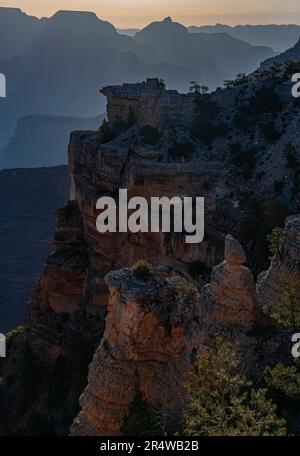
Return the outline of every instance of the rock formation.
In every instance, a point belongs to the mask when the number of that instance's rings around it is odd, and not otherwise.
[[[89,269],[89,258],[84,244],[81,215],[76,201],[68,201],[64,208],[56,212],[53,250],[48,257],[42,275],[35,288],[28,306],[26,324],[28,332],[27,340],[30,344],[38,362],[45,365],[46,370],[51,368],[59,356],[65,356],[68,351],[74,352],[75,356],[79,341],[91,347],[100,339],[103,332],[103,313],[105,316],[105,308],[95,311],[87,306],[88,296],[87,280]]]
[[[225,238],[225,261],[212,269],[211,283],[204,288],[203,292],[204,296],[204,300],[208,302],[206,306],[207,315],[210,315],[210,319],[214,324],[231,325],[236,325],[245,329],[252,329],[255,320],[257,309],[257,299],[254,278],[251,271],[243,265],[246,261],[246,255],[241,245],[230,235]]]
[[[259,279],[257,288],[258,290],[258,294],[261,305],[267,306],[280,301],[283,293],[284,286],[288,286],[292,289],[296,299],[300,300],[300,216],[292,216],[287,219],[283,236],[280,257],[273,259],[271,266],[266,272],[262,273]]]
[[[110,273],[105,277],[110,290],[106,328],[102,343],[97,350],[90,368],[87,387],[80,401],[82,410],[72,426],[72,434],[77,435],[110,435],[119,434],[123,421],[133,400],[136,391],[140,391],[151,406],[162,404],[175,413],[183,410],[186,402],[186,394],[185,387],[196,356],[201,356],[209,342],[217,333],[213,328],[233,334],[237,331],[247,340],[246,331],[254,325],[256,313],[256,296],[254,280],[251,271],[242,265],[246,260],[245,254],[240,244],[232,236],[227,236],[225,244],[225,261],[213,269],[211,283],[203,288],[200,295],[196,286],[179,273],[163,265],[157,265],[154,274],[145,281],[137,280],[132,269],[125,269]],[[251,345],[250,337],[247,343],[249,364]]]
[[[169,124],[180,116],[189,118],[194,112],[195,94],[190,93],[185,95],[180,94],[175,90],[165,90],[162,86],[163,82],[156,78],[153,78],[141,83],[135,84],[124,84],[121,86],[111,86],[105,87],[100,91],[108,98],[107,111],[109,122],[121,121],[127,123],[131,116],[141,125],[150,125],[158,128],[162,130],[167,123]]]
[[[131,269],[126,269],[110,273],[106,277],[110,292],[106,329],[102,343],[97,350],[90,368],[89,384],[81,399],[82,411],[72,428],[73,435],[108,435],[119,434],[123,419],[132,403],[136,391],[141,391],[151,405],[155,405],[160,402],[173,409],[183,407],[184,395],[181,378],[190,366],[190,358],[192,350],[192,341],[195,336],[195,319],[198,313],[197,306],[197,289],[192,290],[191,295],[178,299],[179,288],[184,279],[181,275],[166,267],[157,266],[154,275],[146,282],[136,279]]]
[[[74,435],[104,435],[119,434],[136,390],[142,392],[151,407],[161,402],[175,414],[180,416],[185,403],[185,384],[197,357],[220,336],[237,341],[242,349],[245,370],[259,382],[265,366],[278,358],[277,353],[286,354],[287,338],[261,317],[263,302],[258,297],[249,263],[258,265],[260,241],[288,214],[298,208],[295,172],[284,170],[282,149],[294,134],[269,147],[282,153],[275,158],[282,161],[268,175],[257,178],[255,165],[251,176],[240,173],[246,159],[253,164],[248,142],[253,143],[249,133],[236,127],[229,138],[224,132],[224,122],[228,120],[234,124],[235,113],[245,108],[235,104],[237,99],[253,96],[251,84],[205,96],[197,94],[182,95],[164,90],[156,79],[144,83],[106,88],[109,124],[100,131],[82,131],[72,133],[69,148],[71,183],[70,200],[56,213],[53,248],[29,302],[22,341],[14,340],[18,361],[13,368],[10,353],[0,373],[4,377],[13,369],[14,377],[18,378],[24,344],[29,345],[34,364],[40,375],[40,393],[35,396],[28,414],[13,408],[5,425],[8,433],[14,427],[19,431],[32,432],[31,414],[42,409],[44,418],[55,417],[55,433],[65,434],[78,412],[78,398],[88,383],[80,402],[82,409],[71,428]],[[110,196],[118,203],[118,191],[123,188],[128,189],[128,197],[139,196],[148,199],[155,196],[205,196],[205,241],[199,244],[185,244],[185,233],[99,233],[96,228],[97,211],[96,204],[99,197]],[[283,251],[282,267],[286,276],[292,277],[298,266],[298,224],[287,222],[288,241]],[[153,274],[146,280],[138,280],[131,266],[140,258],[154,264]],[[270,189],[270,178],[281,178],[287,172],[291,178],[282,194]],[[5,388],[6,396],[21,396],[20,378],[13,386]],[[273,264],[265,279],[266,285],[259,284],[258,292],[261,296],[277,266]],[[58,371],[65,381],[63,392],[56,392]],[[54,412],[49,406],[49,399],[58,396],[62,399]],[[225,157],[225,152],[239,155],[235,164]],[[257,141],[267,145],[262,133],[258,133]],[[103,133],[106,127],[112,136],[105,140]],[[270,335],[260,327],[265,325],[274,332]],[[145,133],[145,126],[154,136],[149,139]],[[277,115],[282,122],[286,114],[281,112]],[[233,143],[237,138],[243,143],[235,147]],[[81,373],[80,389],[76,374]],[[86,371],[94,353],[87,378]],[[292,107],[288,114],[294,117]],[[295,126],[299,116],[294,116]],[[242,239],[243,246],[235,239]]]

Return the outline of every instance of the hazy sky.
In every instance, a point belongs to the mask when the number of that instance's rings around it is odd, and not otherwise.
[[[30,14],[38,16],[49,16],[60,9],[87,10],[96,12],[100,18],[108,20],[118,27],[141,27],[154,20],[158,20],[171,15],[173,19],[188,25],[212,24],[217,22],[228,23],[233,25],[239,23],[300,23],[300,0],[294,0],[15,0],[0,0],[0,6],[7,6],[18,7]]]

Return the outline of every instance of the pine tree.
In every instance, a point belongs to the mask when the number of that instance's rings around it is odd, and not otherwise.
[[[279,392],[290,399],[294,401],[300,401],[300,373],[296,366],[285,366],[279,362],[275,367],[271,368],[266,368],[265,373],[265,378],[268,386],[274,390]]]
[[[284,243],[285,235],[284,236],[284,231],[282,228],[278,227],[274,228],[271,234],[267,236],[267,239],[269,243],[269,249],[271,253],[271,255],[270,259],[274,261],[276,261],[280,259],[281,254]]]
[[[206,355],[200,358],[196,367],[192,382],[189,388],[190,400],[190,411],[185,417],[184,434],[194,436],[249,436],[286,435],[285,421],[276,417],[276,406],[266,398],[266,390],[261,389],[257,390],[251,389],[251,384],[245,377],[240,374],[241,366],[238,356],[238,347],[229,342],[218,341],[219,350],[209,349]]]
[[[277,321],[279,325],[286,327],[295,329],[300,326],[300,301],[297,297],[295,287],[285,282],[282,287],[280,300],[271,304],[266,307],[266,311]]]

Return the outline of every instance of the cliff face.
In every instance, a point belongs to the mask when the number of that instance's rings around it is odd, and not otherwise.
[[[146,150],[132,153],[126,145],[110,146],[100,145],[97,133],[72,133],[69,149],[70,168],[72,183],[72,194],[78,202],[83,221],[85,241],[88,249],[92,274],[90,275],[91,305],[98,307],[107,303],[107,288],[103,279],[106,273],[116,268],[130,265],[140,259],[167,259],[172,263],[187,267],[197,261],[202,262],[209,268],[213,266],[222,256],[223,231],[227,224],[223,206],[212,199],[206,202],[206,224],[210,226],[205,241],[196,245],[186,244],[184,235],[153,233],[142,234],[124,233],[99,233],[96,228],[96,218],[99,213],[96,209],[96,203],[99,196],[110,195],[117,200],[119,188],[128,188],[128,198],[135,196],[145,197],[149,202],[151,197],[162,196],[172,197],[176,195],[199,195],[199,186],[206,178],[217,182],[221,179],[218,175],[219,165],[202,163],[194,164],[176,164],[160,163],[161,154],[158,152],[154,155]],[[228,207],[229,211],[235,212],[234,208]]]
[[[89,272],[89,259],[84,241],[82,219],[77,203],[74,201],[66,203],[64,207],[55,213],[55,225],[52,251],[48,257],[42,274],[34,287],[28,305],[23,332],[16,334],[8,344],[8,358],[1,360],[0,371],[3,378],[14,378],[3,399],[0,392],[0,400],[4,401],[3,412],[0,423],[0,432],[6,434],[35,434],[37,430],[35,420],[39,421],[44,432],[50,433],[66,434],[71,423],[78,410],[78,398],[86,385],[87,369],[93,354],[100,342],[104,329],[104,319],[107,311],[104,306],[96,311],[90,310],[88,304],[89,289],[87,279]],[[9,406],[11,397],[18,397],[13,406]],[[22,374],[23,369],[27,369],[26,377]]]
[[[282,237],[282,244],[280,254],[280,256],[272,261],[270,268],[260,276],[258,284],[258,289],[260,301],[263,305],[267,306],[280,301],[283,293],[284,287],[289,287],[295,296],[295,301],[299,303],[300,297],[300,216],[293,216],[288,219]]]
[[[213,269],[210,283],[199,292],[196,285],[174,270],[162,264],[156,265],[153,275],[147,279],[138,281],[133,270],[129,268],[107,274],[106,281],[110,290],[106,328],[101,344],[98,348],[89,369],[88,385],[80,399],[82,410],[74,422],[71,429],[72,435],[117,435],[121,433],[123,420],[127,414],[137,391],[141,392],[147,403],[156,408],[162,403],[172,416],[180,416],[185,409],[187,396],[186,387],[196,359],[210,346],[216,343],[216,336],[222,336],[228,340],[238,341],[243,355],[243,367],[250,376],[254,374],[256,382],[261,375],[268,358],[276,358],[288,343],[276,335],[271,336],[268,341],[256,336],[254,330],[262,323],[261,310],[258,304],[258,297],[253,276],[250,270],[242,265],[247,259],[242,247],[232,236],[227,236],[225,242],[225,261]]]
[[[107,114],[110,122],[119,121],[127,122],[131,115],[139,125],[149,125],[162,129],[166,124],[177,120],[178,116],[189,117],[193,114],[195,95],[191,93],[186,95],[180,94],[175,90],[164,90],[161,86],[161,82],[154,78],[138,84],[125,84],[118,86],[110,86],[104,87],[101,91],[107,98]]]
[[[259,379],[266,364],[286,353],[286,339],[276,331],[271,337],[257,335],[257,328],[267,324],[261,315],[263,287],[268,288],[267,281],[256,291],[254,277],[247,264],[258,264],[257,241],[285,217],[285,209],[277,212],[284,196],[288,212],[298,203],[297,194],[288,188],[284,195],[274,194],[270,187],[273,170],[265,177],[244,178],[230,160],[223,159],[218,147],[228,151],[229,144],[239,135],[250,141],[249,133],[236,129],[232,134],[234,138],[220,137],[219,130],[226,117],[233,118],[236,98],[241,92],[229,91],[208,97],[167,93],[156,103],[148,99],[148,90],[155,99],[157,87],[150,89],[149,82],[135,86],[132,100],[132,87],[107,88],[109,125],[114,138],[105,144],[100,132],[84,131],[72,133],[69,146],[69,161],[71,177],[70,200],[56,214],[53,247],[28,306],[24,333],[16,338],[0,371],[0,375],[18,378],[25,345],[29,347],[32,361],[39,374],[39,390],[26,412],[19,403],[9,411],[10,419],[5,421],[6,432],[33,433],[32,414],[37,411],[45,419],[56,418],[55,433],[65,434],[78,412],[78,398],[87,383],[87,370],[92,354],[96,351],[89,370],[88,384],[81,399],[82,410],[72,426],[72,433],[76,435],[118,434],[136,391],[141,391],[151,406],[163,401],[178,416],[184,404],[186,379],[198,355],[215,342],[216,334],[238,341],[244,353],[245,369]],[[204,196],[206,201],[205,214],[205,240],[199,244],[186,244],[184,233],[99,233],[96,228],[96,202],[100,196],[111,196],[118,203],[118,189],[128,189],[128,198],[135,196],[145,197],[149,201],[151,197]],[[213,132],[217,132],[210,145],[190,135],[195,120],[206,116],[207,105],[214,113]],[[155,263],[154,272],[148,281],[138,281],[130,267],[140,258]],[[292,234],[289,248],[283,251],[283,264],[289,276],[298,253],[297,234]],[[22,397],[24,386],[19,378],[13,386],[6,389],[8,395]],[[131,126],[126,125],[132,113],[138,117],[140,108],[144,116]],[[148,127],[157,140],[146,138],[143,127]],[[54,412],[48,404],[57,397],[61,399]],[[14,366],[11,361],[15,349],[19,354],[18,363]],[[290,233],[298,233],[298,227],[294,225]],[[64,381],[63,392],[59,388],[62,377]],[[203,102],[205,106],[204,112],[197,106]],[[243,239],[245,250],[236,239]],[[160,124],[153,122],[155,116],[161,120]],[[118,121],[120,130],[113,131]],[[165,102],[171,108],[165,111]],[[215,110],[216,99],[220,106]]]
[[[0,172],[0,215],[1,219],[0,236],[0,332],[6,332],[22,322],[24,318],[26,303],[30,295],[31,288],[37,277],[49,252],[53,229],[53,222],[52,213],[67,197],[69,185],[69,178],[67,167],[62,166],[57,168],[21,169]]]
[[[90,265],[83,234],[83,229],[81,216],[77,202],[67,202],[64,208],[56,212],[53,249],[46,262],[43,273],[35,289],[29,304],[26,319],[27,339],[31,346],[37,361],[43,368],[47,378],[51,374],[51,370],[55,362],[60,356],[68,358],[75,356],[80,344],[84,344],[91,350],[95,349],[100,340],[104,329],[103,322],[106,311],[105,307],[95,310],[89,309],[88,302],[89,293],[88,280]]]
[[[213,274],[211,286],[213,292],[209,297],[204,287],[201,297],[196,286],[179,273],[163,265],[157,265],[153,276],[145,282],[136,279],[131,268],[110,273],[105,277],[110,290],[108,313],[103,342],[97,350],[90,368],[88,385],[80,401],[82,410],[72,427],[72,434],[77,435],[106,435],[119,434],[123,421],[133,400],[136,390],[142,392],[148,403],[154,406],[162,403],[175,414],[183,410],[186,398],[185,385],[196,357],[202,354],[213,332],[212,328],[208,329],[210,324],[221,329],[240,331],[254,323],[255,313],[255,293],[252,287],[254,283],[250,271],[240,265],[238,256],[227,255],[227,261],[236,260],[235,271],[230,286],[241,289],[239,274],[248,273],[243,282],[244,289],[252,289],[252,307],[250,312],[242,322],[243,313],[249,310],[247,302],[241,304],[239,309],[235,296],[226,295],[227,276],[219,277],[218,285],[222,284],[223,288],[218,294],[214,291],[217,285],[217,279]],[[226,321],[219,319],[217,310],[212,307],[216,302],[226,315]],[[242,321],[237,321],[235,313],[240,311]],[[233,238],[227,238],[226,249],[229,243],[234,243]],[[237,247],[241,250],[240,244],[236,243]],[[233,312],[227,312],[230,307]]]
[[[135,278],[131,269],[125,269],[111,273],[106,276],[106,281],[110,288],[110,294],[106,327],[102,343],[97,350],[89,371],[89,384],[81,399],[82,411],[72,426],[72,435],[112,435],[119,434],[123,419],[127,413],[137,391],[142,392],[149,404],[156,405],[161,402],[167,407],[174,410],[182,408],[185,396],[183,385],[183,378],[190,368],[192,353],[199,345],[201,338],[197,332],[196,321],[199,317],[198,292],[195,286],[190,290],[188,295],[178,299],[180,287],[185,285],[184,277],[167,267],[158,264],[153,275],[146,283]]]

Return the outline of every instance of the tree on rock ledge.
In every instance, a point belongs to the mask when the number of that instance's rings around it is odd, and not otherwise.
[[[184,435],[199,436],[259,436],[286,435],[285,421],[276,416],[276,406],[266,398],[266,389],[254,390],[245,377],[240,374],[241,368],[237,346],[229,342],[219,341],[217,349],[209,349],[206,355],[199,360],[189,389],[190,399],[190,409],[184,421]]]

